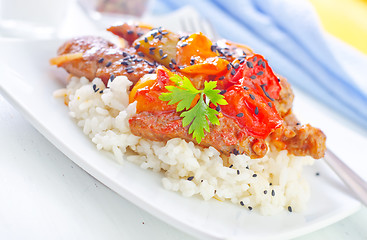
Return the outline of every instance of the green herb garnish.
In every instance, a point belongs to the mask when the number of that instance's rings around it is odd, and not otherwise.
[[[189,130],[189,134],[192,134],[194,138],[199,144],[204,137],[204,129],[208,132],[210,132],[209,124],[208,121],[215,125],[219,125],[219,121],[217,115],[218,111],[209,107],[210,102],[215,106],[228,104],[223,95],[219,94],[221,90],[214,89],[217,85],[216,81],[205,82],[203,91],[196,89],[187,77],[180,77],[179,75],[175,75],[169,78],[174,82],[176,86],[166,86],[166,89],[170,92],[162,93],[158,98],[163,101],[169,101],[169,105],[178,103],[176,109],[177,112],[182,112],[179,116],[183,118],[182,121],[183,127],[190,125]],[[199,94],[200,96],[198,101],[191,109],[191,106],[195,98]]]

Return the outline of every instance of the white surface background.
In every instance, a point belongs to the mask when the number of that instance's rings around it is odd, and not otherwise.
[[[5,100],[0,95],[0,235],[0,239],[161,239],[193,239],[192,237],[177,230],[147,213],[113,192],[80,168],[58,150],[41,135]],[[331,226],[300,238],[304,240],[327,239],[367,239],[367,208],[362,208],[359,212]],[[76,35],[85,34],[93,28],[85,25],[86,19],[78,15],[78,11],[74,9],[69,12],[61,35]],[[82,30],[76,26],[86,26]]]

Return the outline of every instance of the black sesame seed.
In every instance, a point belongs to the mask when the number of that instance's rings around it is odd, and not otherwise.
[[[128,30],[127,33],[128,34],[130,35],[134,33],[134,31],[132,30]]]
[[[257,58],[257,57],[256,55],[253,59],[253,62],[256,62]]]
[[[176,59],[171,59],[171,62],[176,65],[177,64],[175,60]]]
[[[134,47],[136,50],[139,49],[140,45],[139,41]]]
[[[123,60],[128,60],[132,57],[130,56],[126,56],[128,57],[124,57]]]
[[[233,167],[233,164],[232,164],[228,167],[231,168]]]
[[[246,86],[242,87],[245,89],[243,90],[248,90],[250,89]]]
[[[244,205],[243,201],[240,201],[240,205],[243,206],[244,206]]]
[[[161,49],[159,49],[159,53],[161,57],[163,54],[163,50]]]
[[[154,65],[155,67],[155,64],[146,60],[145,61],[148,65],[153,67]]]
[[[252,177],[257,177],[257,174],[253,174]]]
[[[259,59],[258,63],[257,64],[258,66],[262,65],[263,62],[262,59]]]
[[[275,100],[271,97],[270,96],[268,92],[267,92],[265,88],[266,84],[261,84],[260,86],[262,89],[265,95],[272,101],[273,101]]]
[[[216,51],[217,45],[213,44],[212,46],[211,44],[211,51],[214,52]]]
[[[145,56],[144,53],[140,52],[136,53],[139,55],[137,56],[144,57]]]
[[[279,77],[278,78],[278,82],[280,82],[281,81]]]
[[[162,35],[165,35],[169,33],[168,31],[164,32],[161,32]]]
[[[164,58],[168,58],[166,57],[169,55],[165,54],[161,57],[161,60],[166,59]]]
[[[148,38],[146,36],[144,39],[145,44],[146,43],[148,42]]]
[[[103,92],[103,90],[102,90],[98,93],[102,94]]]
[[[137,35],[139,37],[143,35],[145,33],[141,32],[138,32]]]
[[[253,208],[250,206],[248,206],[248,210],[249,208],[250,212]]]
[[[221,91],[220,92],[221,96],[222,95],[226,93],[227,91],[228,90],[223,90]]]
[[[178,39],[181,40],[185,40],[189,38],[188,34],[187,36],[182,36]]]
[[[133,73],[135,71],[133,69],[129,69],[125,72],[129,73]]]
[[[227,64],[227,70],[230,70],[231,66],[231,64]]]
[[[162,40],[163,36],[164,35],[158,35],[154,37],[155,39]]]
[[[222,80],[226,77],[222,76],[218,78],[218,80]]]
[[[301,123],[299,122],[297,122],[296,125],[301,125]]]
[[[260,76],[263,75],[263,71],[259,71],[256,75]]]
[[[153,51],[149,51],[150,56],[151,55],[154,55],[154,52]]]
[[[200,180],[200,182],[203,182],[203,180]]]
[[[264,190],[264,194],[267,194],[267,190]]]
[[[149,51],[153,51],[157,48],[155,47],[151,47],[150,46]]]
[[[241,174],[240,173],[240,170],[237,170],[237,175]]]
[[[258,116],[259,111],[258,107],[256,107],[254,112],[256,116],[257,114]]]
[[[275,196],[275,190],[273,189],[271,193],[272,196]]]
[[[96,84],[93,84],[93,87],[92,85],[94,92],[96,88]]]
[[[256,77],[257,76],[253,75],[249,77],[252,79],[256,79]]]
[[[183,43],[182,45],[181,43],[181,47],[183,47],[187,46],[187,43]]]
[[[187,178],[188,181],[192,181],[194,177],[195,176],[191,176]]]
[[[169,66],[170,68],[174,68],[174,66],[170,61]]]
[[[236,74],[236,70],[234,68],[233,70],[232,68],[231,73],[232,76]]]
[[[110,79],[111,83],[115,78],[115,75],[113,74],[111,74]]]
[[[125,57],[129,55],[125,52],[122,53],[123,57]]]
[[[245,115],[243,113],[239,113],[235,116],[239,117],[243,117]]]
[[[253,100],[255,100],[255,96],[253,94],[249,94],[250,98]]]
[[[127,66],[129,65],[129,62],[127,61],[122,61],[121,64]]]
[[[143,59],[137,59],[134,61],[139,62],[143,61]]]
[[[219,112],[220,112],[221,109],[219,105],[216,107],[216,111]]]
[[[235,63],[237,64],[234,64],[233,68],[236,69],[240,66],[239,63]]]
[[[248,61],[246,63],[247,67],[252,68],[253,68],[253,63]]]
[[[155,37],[158,33],[156,32],[154,32],[151,36]]]
[[[291,206],[288,206],[288,211],[291,212],[293,211]]]
[[[184,66],[177,66],[178,69],[182,69],[186,67]]]
[[[318,172],[317,171],[315,175],[318,176],[321,174]]]
[[[262,62],[262,66],[265,70],[266,67],[266,63],[264,62]]]
[[[272,104],[273,103],[269,102],[267,103],[269,107],[272,107]]]
[[[233,152],[234,155],[239,155],[239,151],[236,149],[234,149]],[[237,174],[239,171],[240,170],[237,170]]]
[[[152,74],[154,71],[154,69],[151,69],[147,72],[150,74]]]
[[[112,64],[112,62],[110,60],[106,65],[106,67],[110,67]]]
[[[272,183],[269,183],[270,186],[272,186]]]
[[[104,58],[102,58],[98,60],[98,63],[102,63],[104,60]]]

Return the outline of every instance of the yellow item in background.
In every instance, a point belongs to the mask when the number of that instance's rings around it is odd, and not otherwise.
[[[367,55],[367,0],[309,0],[314,6],[317,12],[326,31],[346,42],[358,49]]]

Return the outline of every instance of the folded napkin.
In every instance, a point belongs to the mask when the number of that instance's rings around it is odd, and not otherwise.
[[[167,0],[156,0],[153,13],[165,13],[190,4],[193,7],[213,25],[218,33],[228,39],[248,45],[256,52],[265,56],[275,71],[288,78],[291,83],[305,91],[349,119],[360,125],[363,129],[367,129],[367,58],[353,49],[345,48],[343,44],[339,44],[322,30],[317,16],[311,4],[306,0],[264,0],[260,1],[254,0],[234,0],[230,1],[218,0],[187,0],[183,1]],[[350,59],[344,59],[345,55]]]

